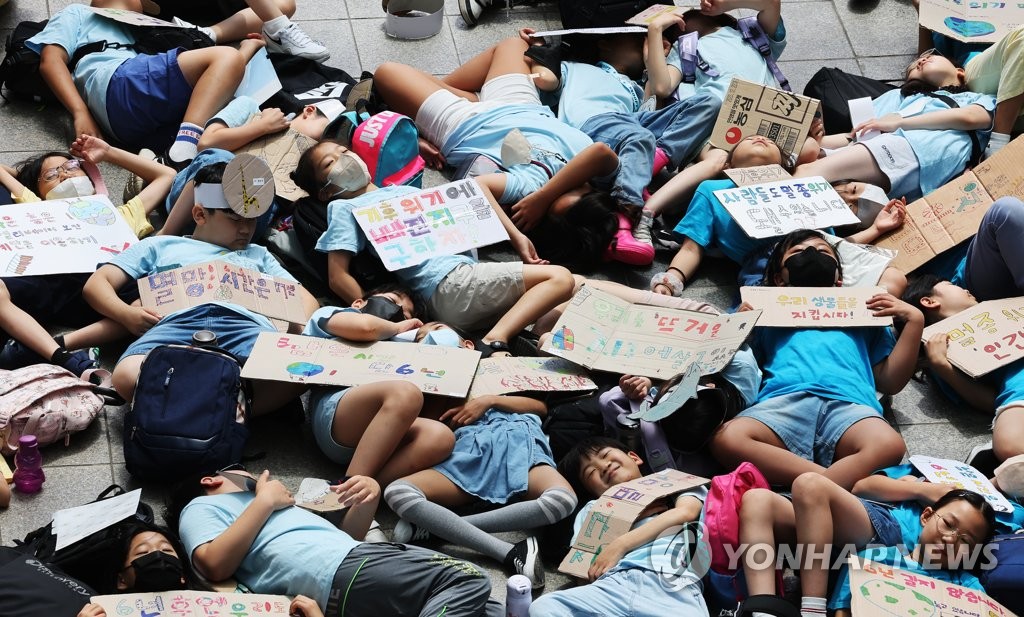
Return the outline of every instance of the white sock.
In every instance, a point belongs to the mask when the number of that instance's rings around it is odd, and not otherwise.
[[[282,15],[282,16],[275,18],[264,23],[263,30],[266,34],[275,39],[281,31],[290,26],[292,22],[290,20],[287,16]]]
[[[197,143],[203,132],[203,127],[187,122],[183,122],[180,127],[178,134],[174,142],[168,151],[168,156],[172,162],[180,162],[190,160],[194,158],[198,152]]]
[[[994,154],[1004,146],[1008,144],[1010,140],[1010,135],[1008,134],[993,132],[990,136],[989,142],[985,152],[984,158],[986,159]]]
[[[217,43],[217,36],[215,31],[211,27],[207,27],[197,26],[197,29],[205,34],[215,43]]]
[[[818,597],[804,596],[801,600],[801,617],[823,617],[826,613],[826,598]]]

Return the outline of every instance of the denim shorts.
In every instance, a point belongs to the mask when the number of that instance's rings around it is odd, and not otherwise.
[[[192,95],[192,87],[185,78],[178,64],[179,48],[155,55],[142,54],[123,62],[115,71],[108,84],[106,107],[112,130],[117,138],[133,148],[150,147],[158,151],[174,140]]]
[[[346,466],[350,463],[355,451],[354,447],[345,446],[336,442],[333,437],[333,426],[338,405],[349,388],[315,387],[311,392],[309,401],[311,426],[314,438],[318,446],[325,456],[333,462],[340,465]]]
[[[864,499],[860,500],[867,513],[875,532],[874,537],[866,544],[870,546],[875,545],[888,547],[901,545],[902,535],[900,526],[891,512],[891,507]]]
[[[826,467],[832,464],[836,446],[846,431],[855,423],[868,418],[882,418],[881,413],[870,407],[860,404],[823,398],[813,394],[801,392],[778,396],[759,402],[743,411],[737,416],[755,419],[770,428],[782,441],[788,450],[801,457]],[[814,430],[809,430],[813,422]]]
[[[260,332],[278,332],[268,321],[262,323],[245,314],[223,305],[211,303],[207,303],[177,312],[165,317],[126,349],[121,359],[134,355],[144,355],[157,346],[176,344],[191,344],[193,333],[199,330],[210,330],[216,334],[218,347],[232,354],[241,361],[248,358]]]

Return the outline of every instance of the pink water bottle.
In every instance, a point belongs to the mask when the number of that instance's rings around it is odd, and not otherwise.
[[[45,474],[42,468],[42,457],[38,447],[37,438],[33,435],[22,435],[19,439],[19,446],[14,458],[16,468],[13,475],[15,487],[19,492],[28,494],[39,492],[45,480]]]

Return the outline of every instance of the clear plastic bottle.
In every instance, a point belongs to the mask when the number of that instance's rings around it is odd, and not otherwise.
[[[530,580],[525,575],[516,574],[509,578],[507,584],[506,607],[506,617],[528,617],[529,609],[532,602],[532,586]]]
[[[45,474],[42,468],[42,458],[35,435],[25,435],[19,437],[19,446],[14,458],[16,468],[13,475],[15,487],[20,493],[35,493],[40,491],[45,480]]]

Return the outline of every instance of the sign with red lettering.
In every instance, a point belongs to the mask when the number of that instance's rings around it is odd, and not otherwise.
[[[596,385],[579,366],[561,358],[509,357],[495,357],[480,360],[468,399],[486,395],[497,395],[522,392],[550,392],[587,391],[596,389]]]
[[[982,302],[968,309],[925,328],[921,340],[926,341],[936,333],[946,333],[948,342],[947,357],[952,364],[972,377],[979,377],[1024,357],[1024,296]]]

